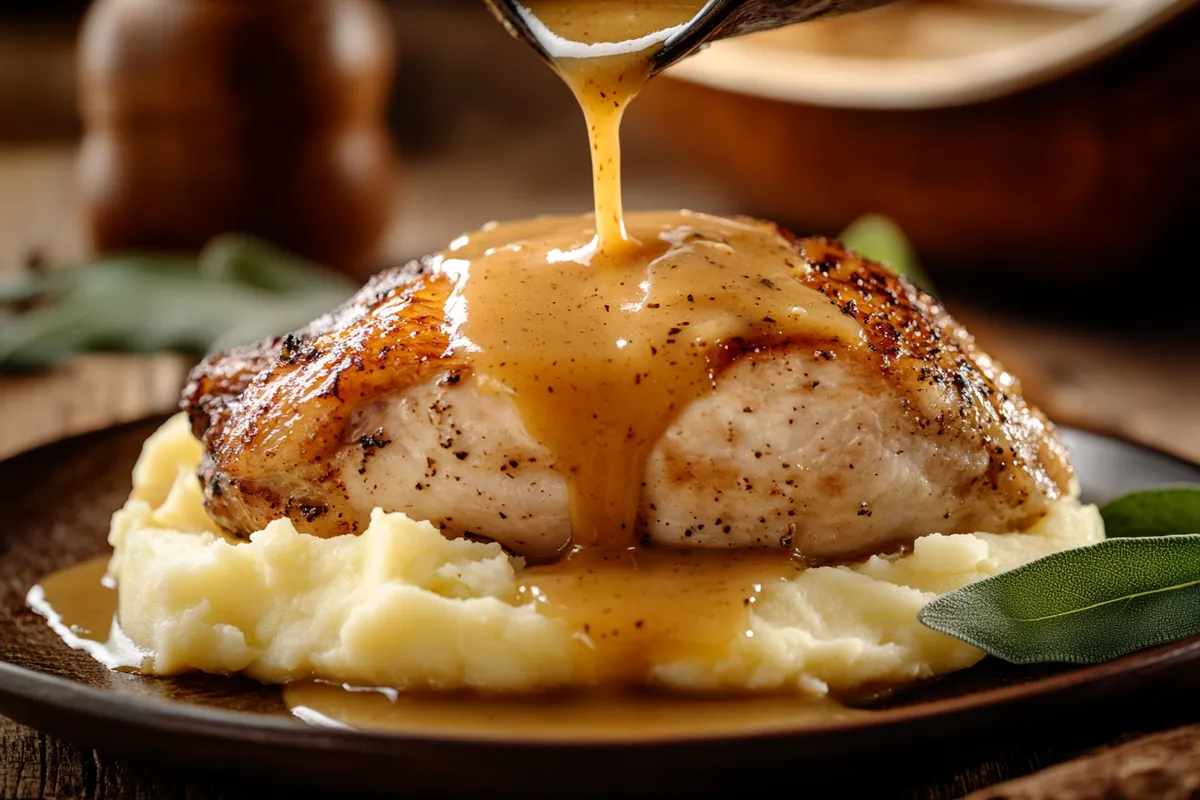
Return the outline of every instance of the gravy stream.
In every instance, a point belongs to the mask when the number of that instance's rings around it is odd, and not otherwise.
[[[620,124],[626,108],[652,74],[652,60],[669,38],[700,13],[707,0],[525,0],[523,16],[557,70],[578,101],[587,125],[592,156],[597,248],[603,254],[614,256],[631,253],[636,244],[625,229],[621,189]]]
[[[525,19],[580,103],[589,128],[596,208],[594,217],[549,218],[489,227],[459,239],[442,255],[439,270],[456,282],[445,316],[453,328],[452,347],[469,352],[473,372],[514,401],[530,434],[548,448],[569,486],[572,535],[568,554],[522,553],[535,557],[560,556],[557,563],[528,570],[525,590],[546,612],[566,620],[583,644],[580,655],[587,677],[599,683],[645,682],[648,664],[693,658],[714,661],[734,637],[749,634],[749,608],[764,586],[796,573],[799,566],[777,532],[764,550],[699,553],[643,548],[638,529],[642,478],[649,453],[681,410],[713,389],[721,369],[740,352],[802,337],[818,346],[862,343],[858,325],[800,279],[811,267],[773,226],[685,212],[623,214],[621,201],[619,127],[624,110],[651,74],[653,58],[664,42],[703,9],[705,3],[626,0],[529,0]]]

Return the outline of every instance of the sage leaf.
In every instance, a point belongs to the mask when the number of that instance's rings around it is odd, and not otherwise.
[[[106,258],[84,267],[51,270],[22,278],[9,287],[0,287],[0,300],[38,300],[31,312],[0,314],[0,369],[27,370],[44,368],[86,350],[149,353],[170,350],[200,354],[295,330],[344,301],[357,286],[344,276],[290,254],[252,237],[231,234],[214,239],[198,258],[145,254]]]
[[[1110,538],[1145,536],[1165,536],[1200,533],[1200,486],[1178,486],[1158,488],[1130,493],[1111,500],[1100,509],[1105,525],[1106,535]]]
[[[214,238],[200,254],[197,266],[200,275],[222,282],[238,284],[284,294],[303,294],[345,290],[349,284],[347,278],[324,267],[285,251],[263,240],[248,235],[232,233]]]
[[[884,215],[872,214],[861,217],[850,225],[839,237],[843,244],[866,258],[880,263],[897,273],[907,278],[920,288],[931,294],[936,294],[933,283],[919,262],[914,250],[899,225]]]
[[[1013,663],[1064,662],[1079,664],[1101,663],[1147,647],[1187,638],[1200,632],[1200,535],[1108,539],[1101,543],[1053,554],[1015,569],[947,593],[924,606],[917,617],[925,625],[979,647],[990,654]]]
[[[48,282],[43,273],[32,273],[28,272],[20,275],[18,279],[0,286],[0,305],[20,303],[31,300],[46,292],[48,287]]]

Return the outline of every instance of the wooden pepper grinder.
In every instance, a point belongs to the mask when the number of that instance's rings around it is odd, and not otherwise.
[[[86,130],[80,161],[80,176],[93,242],[97,250],[198,250],[215,234],[233,230],[260,235],[290,250],[363,278],[372,268],[376,249],[389,219],[395,184],[395,155],[383,121],[396,57],[390,22],[377,0],[96,0],[86,17],[80,43],[81,108]]]

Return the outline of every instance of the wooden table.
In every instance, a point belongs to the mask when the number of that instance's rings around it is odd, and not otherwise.
[[[1026,380],[1028,394],[1057,419],[1119,434],[1200,462],[1200,388],[1195,329],[1089,329],[977,307],[954,306],[987,348]],[[436,249],[459,232],[490,219],[587,209],[586,151],[576,146],[581,132],[566,96],[535,62],[505,63],[520,74],[522,90],[548,93],[539,113],[496,152],[494,130],[471,115],[505,114],[504,106],[486,101],[498,88],[485,83],[463,108],[438,110],[469,117],[445,128],[459,132],[448,142],[410,130],[406,140],[410,153],[402,188],[403,202],[384,248],[394,261]],[[141,358],[89,354],[46,374],[0,378],[0,457],[71,434],[173,408],[188,361],[172,354]],[[1081,741],[994,758],[916,786],[896,787],[895,797],[950,798],[992,786],[978,797],[1187,797],[1200,790],[1200,726],[1136,741],[1100,760],[1062,766],[1021,783],[998,787],[998,783],[1074,757],[1093,742]],[[76,747],[0,719],[0,798],[140,797],[232,798],[249,794],[232,784],[175,774]],[[74,144],[58,144],[0,148],[0,277],[15,270],[35,251],[52,264],[79,263],[87,252],[73,185]],[[672,168],[670,158],[636,136],[628,142],[629,206],[639,208],[689,206],[717,212],[736,210],[720,188]],[[401,45],[409,60],[401,69],[419,69],[422,59],[433,57],[417,38]],[[1200,721],[1200,708],[1184,708],[1146,728]],[[416,105],[444,96],[443,87],[427,83],[425,93],[405,94],[403,99]],[[512,85],[513,77],[475,72],[498,85]],[[552,159],[556,165],[553,176],[538,168]],[[473,41],[462,52],[480,50]],[[416,119],[434,116],[418,109]],[[439,80],[456,79],[442,71]]]

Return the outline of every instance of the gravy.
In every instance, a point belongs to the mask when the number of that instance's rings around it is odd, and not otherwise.
[[[86,652],[110,670],[135,671],[142,667],[145,655],[121,630],[116,618],[117,604],[117,590],[106,578],[109,558],[100,557],[54,573],[29,590],[26,599],[27,606],[44,618],[55,633],[70,647]]]
[[[454,329],[451,346],[468,352],[474,370],[513,397],[531,434],[550,449],[570,486],[572,526],[576,546],[638,546],[637,517],[643,470],[649,452],[681,408],[714,388],[714,380],[731,348],[754,348],[802,334],[847,345],[862,341],[859,327],[818,292],[796,279],[809,269],[789,242],[768,226],[684,212],[632,214],[627,224],[637,243],[626,257],[607,259],[592,258],[589,218],[553,218],[493,227],[454,242],[439,266],[457,282],[446,313]]]
[[[471,693],[402,692],[388,688],[360,688],[315,681],[298,681],[282,687],[284,703],[296,717],[312,725],[422,736],[466,736],[507,741],[561,739],[583,742],[645,741],[769,732],[851,720],[870,712],[848,708],[832,699],[780,694],[683,694],[620,686],[505,696]],[[578,618],[590,607],[599,609],[612,628],[590,632],[600,642],[622,631],[630,643],[639,635],[647,637],[652,629],[637,626],[640,603],[649,600],[657,606],[668,593],[681,602],[674,607],[695,609],[694,603],[726,583],[750,587],[737,606],[704,603],[712,621],[702,622],[706,615],[679,613],[675,619],[656,616],[653,622],[660,629],[674,629],[677,640],[702,647],[715,644],[755,600],[765,574],[787,577],[778,560],[763,565],[741,560],[729,576],[704,568],[706,561],[719,555],[646,550],[627,557],[639,559],[640,580],[619,586],[606,581],[616,573],[594,563],[595,558],[569,559],[570,569],[532,568],[524,591],[532,594],[534,584],[545,587],[536,601],[545,602],[547,612]],[[28,592],[27,602],[69,646],[86,652],[112,670],[138,671],[145,655],[121,632],[116,622],[117,592],[104,578],[109,559],[101,557],[52,574]],[[564,600],[561,606],[546,599],[557,596]]]
[[[802,567],[785,545],[750,551],[692,552],[644,548],[637,529],[642,477],[649,453],[682,408],[712,390],[723,366],[740,352],[798,337],[850,346],[861,344],[860,328],[819,293],[797,280],[810,269],[791,243],[771,226],[686,212],[624,214],[621,201],[619,127],[624,110],[651,74],[653,58],[666,40],[699,12],[706,3],[623,0],[528,0],[524,19],[578,100],[586,118],[593,161],[595,217],[550,218],[493,226],[458,239],[441,257],[438,269],[456,283],[445,315],[452,328],[452,348],[467,353],[476,375],[513,399],[530,434],[549,449],[569,486],[572,539],[556,563],[527,569],[523,592],[548,614],[564,619],[575,634],[587,681],[607,684],[644,682],[649,662],[712,658],[736,636],[751,635],[749,610],[765,586],[795,575]]]
[[[576,97],[587,120],[593,159],[595,218],[551,219],[496,226],[459,239],[443,257],[442,268],[458,282],[447,310],[459,348],[469,349],[474,371],[493,380],[513,397],[531,434],[550,449],[570,486],[573,545],[623,548],[640,544],[636,535],[641,479],[648,453],[680,410],[711,389],[730,347],[756,347],[800,335],[847,343],[860,342],[860,332],[820,294],[795,280],[808,268],[791,244],[769,226],[682,212],[638,214],[626,219],[621,204],[619,129],[624,109],[651,75],[653,59],[665,42],[703,9],[704,0],[527,0],[520,14]]]
[[[652,665],[693,660],[710,664],[720,660],[736,636],[752,637],[750,613],[765,590],[802,572],[804,565],[788,558],[787,551],[684,551],[665,548],[580,548],[559,564],[530,567],[523,573],[522,598],[539,603],[541,613],[562,619],[571,627],[577,647],[575,659],[583,682],[607,685],[634,685],[644,683]]]
[[[385,732],[399,735],[461,737],[508,742],[566,740],[574,743],[631,742],[708,738],[777,732],[853,720],[871,712],[848,708],[832,700],[788,695],[695,695],[638,690],[604,690],[560,692],[515,696],[488,696],[472,693],[407,693],[385,688],[358,688],[319,682],[297,682],[284,687],[284,701],[297,718],[316,726]]]
[[[620,125],[625,109],[651,75],[653,58],[671,36],[680,30],[704,8],[706,0],[525,0],[523,18],[578,101],[585,118],[592,155],[597,249],[608,256],[629,253],[635,243],[625,229],[621,194]]]

